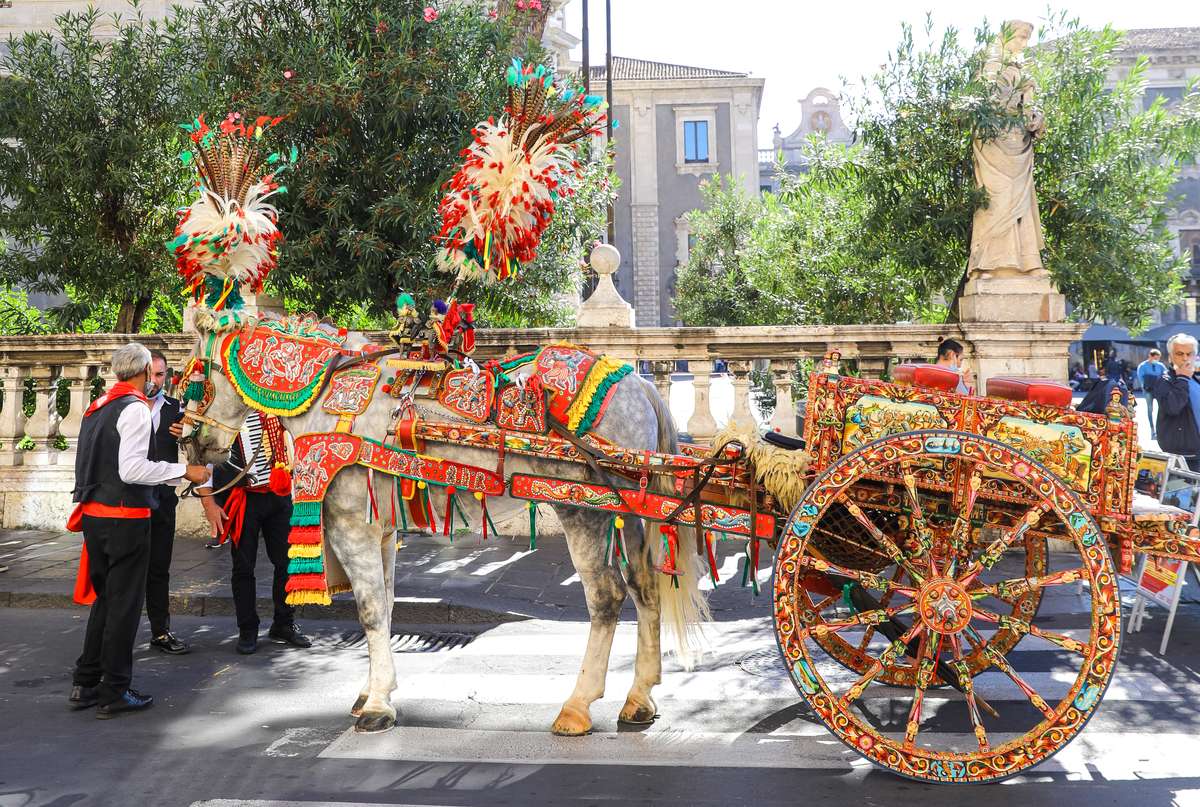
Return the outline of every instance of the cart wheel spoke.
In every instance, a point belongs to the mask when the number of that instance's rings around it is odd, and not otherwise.
[[[897,544],[884,534],[878,527],[862,510],[855,502],[846,502],[844,506],[884,550],[893,561],[904,569],[915,583],[920,584],[925,578],[913,565]]]
[[[1008,579],[989,584],[984,584],[970,589],[971,596],[991,596],[1009,603],[1034,590],[1075,583],[1086,578],[1087,572],[1082,566],[1039,577],[1027,577]]]
[[[1082,655],[1087,651],[1087,645],[1063,634],[1042,630],[1030,622],[1005,615],[998,614],[988,609],[973,606],[973,615],[981,620],[997,625],[1001,628],[1010,630],[1044,639],[1062,648]]]
[[[982,647],[984,655],[991,661],[993,665],[1006,674],[1025,695],[1034,707],[1038,709],[1047,719],[1056,720],[1057,714],[1049,706],[1039,693],[1022,678],[1003,655],[985,642],[973,628],[967,627],[965,634],[972,645],[977,648]]]
[[[812,636],[822,636],[857,626],[881,624],[897,616],[912,612],[916,607],[914,603],[907,604],[886,609],[876,609],[859,612],[845,619],[825,621],[804,630]]]
[[[913,699],[906,726],[904,745],[910,750],[914,748],[917,734],[920,726],[924,695],[930,684],[941,650],[943,638],[941,634],[930,635],[927,631],[922,635],[916,661],[917,673],[916,671],[917,682],[914,688]]]
[[[966,494],[951,533],[950,544],[950,560],[947,575],[953,577],[960,557],[969,540],[971,519],[981,484],[981,471],[976,465],[967,484]]]
[[[924,632],[923,626],[918,621],[904,634],[891,643],[882,653],[879,658],[874,660],[868,669],[847,691],[840,699],[843,705],[847,705],[859,699],[867,686],[887,668],[894,666],[902,654],[906,653],[909,642]]]
[[[911,466],[906,464],[903,469],[903,477],[904,486],[911,508],[911,518],[918,543],[921,548],[920,554],[929,558],[931,576],[937,576],[937,571],[932,557],[933,545],[933,537],[923,512],[916,484],[916,478]]]
[[[910,587],[902,586],[892,580],[871,573],[846,568],[813,556],[806,556],[799,559],[801,565],[819,572],[847,578],[854,580],[861,584],[864,588],[897,593],[910,598],[915,597],[915,589]]]
[[[961,585],[968,586],[975,581],[982,572],[993,567],[1008,549],[1024,536],[1042,517],[1051,507],[1043,502],[1032,507],[1025,513],[1017,524],[992,542],[983,552],[966,570],[958,580]]]
[[[953,655],[952,665],[958,674],[974,733],[981,751],[985,752],[989,750],[990,744],[984,727],[973,687],[973,683],[968,666],[963,657],[961,641],[958,635],[949,636]]]

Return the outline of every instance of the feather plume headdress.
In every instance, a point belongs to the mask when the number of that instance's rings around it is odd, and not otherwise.
[[[439,243],[438,266],[461,276],[505,279],[516,271],[518,264],[534,260],[542,235],[551,220],[559,196],[574,193],[570,182],[582,172],[576,153],[580,139],[600,133],[606,119],[604,99],[559,86],[546,66],[528,67],[515,58],[507,72],[508,100],[500,120],[490,118],[472,128],[473,141],[460,155],[466,159],[444,188],[445,194],[439,206],[441,229],[435,240]]]
[[[188,132],[194,148],[181,154],[183,164],[194,166],[199,174],[197,199],[188,207],[180,210],[174,239],[166,244],[175,256],[178,271],[190,290],[212,310],[240,307],[239,285],[247,284],[253,292],[259,291],[267,274],[277,265],[277,245],[282,236],[278,228],[278,209],[267,200],[288,190],[277,181],[278,175],[296,160],[297,149],[265,153],[262,142],[265,133],[284,119],[264,115],[247,124],[238,113],[230,113],[215,129],[208,126],[202,116],[180,127]]]

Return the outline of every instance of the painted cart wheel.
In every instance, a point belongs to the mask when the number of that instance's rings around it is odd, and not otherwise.
[[[1044,761],[1068,743],[1094,713],[1113,675],[1119,645],[1120,615],[1115,571],[1106,543],[1094,520],[1075,494],[1049,470],[1009,446],[977,435],[938,430],[913,432],[881,439],[839,459],[813,482],[790,517],[777,550],[774,601],[777,640],[793,682],[820,719],[843,742],[869,760],[902,775],[924,781],[983,782],[1006,778]],[[845,493],[855,482],[884,468],[901,470],[923,462],[940,462],[960,480],[962,528],[936,534],[925,525],[921,507],[912,509],[916,540],[901,546],[886,535]],[[908,577],[905,583],[893,582],[888,576],[836,565],[814,549],[815,529],[838,502],[857,517],[874,541]],[[985,606],[989,600],[1026,591],[1076,585],[1082,581],[1091,609],[1067,629],[1045,623],[1062,617],[1020,620]],[[1008,527],[968,550],[964,538],[974,510],[991,508],[991,502],[976,500],[980,476],[1002,472],[1017,480],[1028,495]],[[1043,576],[1017,575],[985,583],[988,574],[1006,567],[1006,556],[1033,529],[1061,536],[1071,551],[1053,554]],[[873,625],[890,633],[892,641],[871,650],[871,665],[860,673],[851,672],[822,649],[816,637]],[[842,615],[796,605],[807,595],[802,580],[815,572],[849,588],[853,609]],[[1055,675],[1034,675],[1023,668],[1031,654],[1001,649],[987,640],[1000,627],[1021,634],[1038,656],[1053,654]],[[881,681],[884,672],[902,665],[909,665],[913,686],[892,688]],[[988,668],[974,677],[965,659],[981,647]],[[931,691],[935,673],[954,687]],[[893,594],[887,607],[878,598]]]
[[[913,586],[906,569],[891,559],[845,505],[835,501],[814,529],[810,549],[811,553],[844,567],[876,573],[901,586]],[[900,547],[920,539],[912,515],[914,505],[920,511],[923,498],[915,483],[904,487],[904,493],[883,494],[878,490],[857,490],[853,484],[844,493],[881,532]],[[831,658],[860,675],[872,667],[878,646],[889,641],[873,623],[852,630],[827,632],[812,637]],[[814,569],[800,577],[796,608],[801,611],[801,622],[810,623],[819,621],[821,612],[832,611],[823,618],[834,618],[851,606],[846,592],[831,584],[829,576]],[[993,595],[988,606],[1010,618],[1024,622],[1034,619],[1044,592],[1040,586],[1016,591]],[[1019,630],[1003,627],[988,635],[984,644],[970,648],[963,658],[972,677],[991,666],[987,653],[989,648],[1006,655],[1025,635]],[[1020,553],[1024,563],[1021,572],[1025,578],[1043,578],[1047,567],[1047,544],[1045,536],[1028,532],[1010,554]],[[883,670],[875,680],[884,684],[910,687],[916,684],[916,665],[898,664]],[[964,554],[990,535],[987,531],[973,526],[963,545]],[[879,595],[879,607],[890,607],[897,591],[891,588]],[[887,502],[887,509],[871,508],[870,501],[883,495],[897,501]],[[935,531],[953,530],[958,524],[938,526],[928,519],[925,525]],[[946,685],[935,669],[930,686]],[[902,508],[906,515],[895,515]]]

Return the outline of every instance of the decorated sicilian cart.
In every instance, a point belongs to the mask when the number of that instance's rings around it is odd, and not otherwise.
[[[592,617],[584,664],[551,729],[566,736],[591,730],[590,706],[602,695],[620,603],[632,593],[639,620],[634,680],[618,719],[645,724],[658,715],[651,689],[661,680],[660,628],[670,628],[685,662],[695,648],[694,626],[707,615],[698,579],[718,575],[713,544],[720,539],[745,542],[745,580],[755,587],[762,548],[775,549],[774,610],[778,643],[789,674],[818,717],[858,754],[899,773],[925,780],[988,781],[1026,770],[1068,743],[1096,709],[1112,676],[1119,645],[1118,577],[1137,550],[1196,560],[1200,549],[1179,513],[1135,497],[1136,438],[1129,414],[1114,404],[1107,417],[1073,412],[1054,385],[1001,379],[991,398],[946,392],[934,368],[899,368],[902,385],[840,376],[833,356],[810,377],[804,442],[731,431],[710,447],[680,444],[666,404],[631,365],[575,345],[558,344],[487,361],[474,360],[473,308],[451,294],[426,306],[401,293],[395,329],[380,342],[306,317],[258,318],[242,305],[243,290],[257,290],[277,260],[278,211],[269,203],[296,152],[264,146],[280,119],[229,117],[213,128],[199,118],[189,126],[201,193],[182,214],[172,249],[192,295],[198,342],[184,374],[191,430],[183,440],[193,461],[223,461],[250,410],[273,416],[267,429],[292,435],[292,461],[277,439],[260,441],[274,468],[272,485],[293,493],[288,601],[323,605],[340,591],[353,591],[369,646],[370,672],[351,711],[361,732],[394,726],[397,679],[389,642],[395,552],[405,531],[475,529],[488,541],[495,517],[525,510],[535,547],[539,504],[557,511]],[[601,100],[558,86],[546,70],[513,63],[504,115],[477,126],[441,206],[440,263],[453,276],[511,277],[534,255],[541,234],[577,169],[573,145],[597,132],[603,116]],[[1069,626],[1039,618],[1039,603],[1052,590],[1073,591],[1090,605]],[[1057,656],[1053,676],[1023,675],[1017,645],[1025,641]]]

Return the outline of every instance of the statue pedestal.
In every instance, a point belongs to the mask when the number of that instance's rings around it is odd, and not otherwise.
[[[1065,297],[1057,292],[1044,272],[1033,274],[979,275],[969,278],[958,301],[959,318],[961,322],[1039,322],[1056,323],[1065,321]]]

